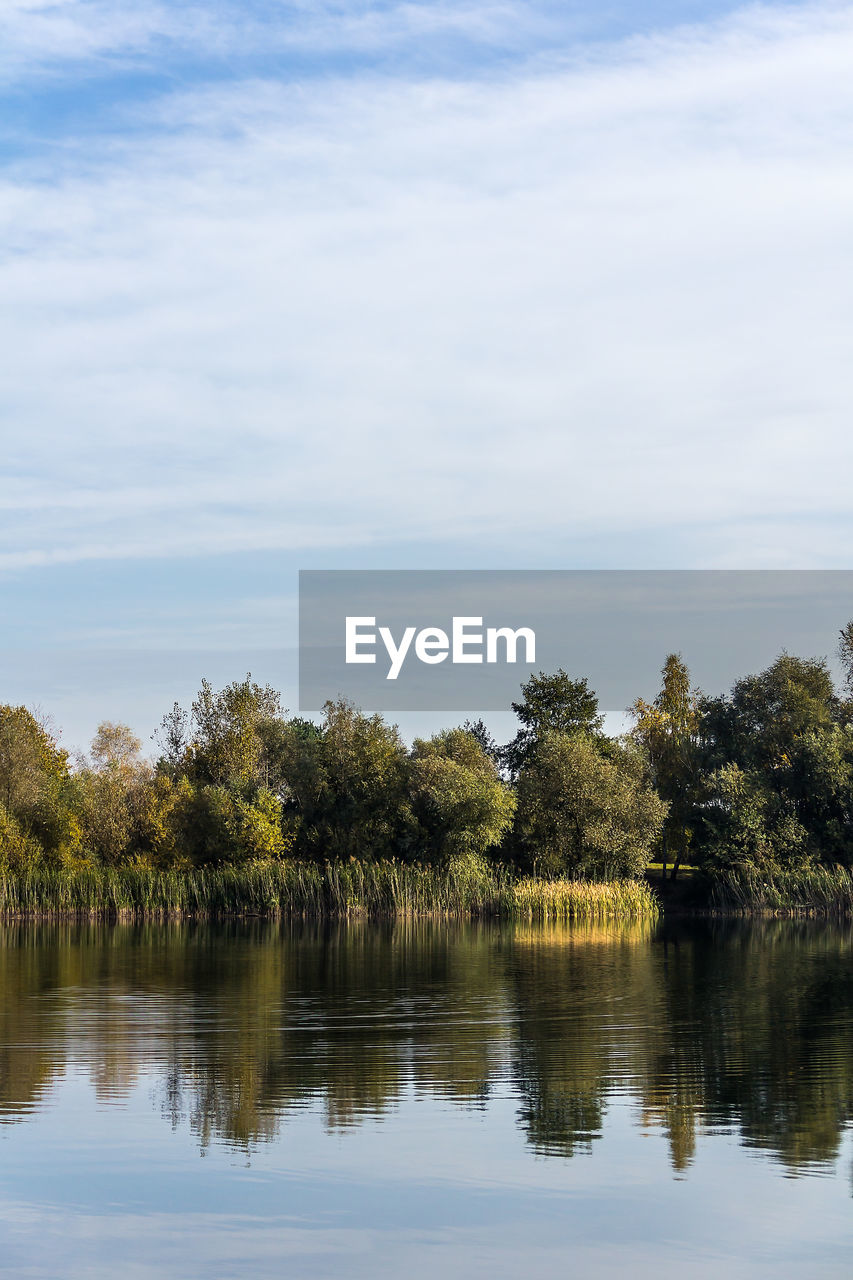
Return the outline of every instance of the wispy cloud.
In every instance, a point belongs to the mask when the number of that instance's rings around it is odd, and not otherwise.
[[[284,85],[264,78],[158,99],[129,140],[88,141],[58,175],[34,162],[8,170],[0,183],[1,404],[7,484],[0,501],[1,567],[258,548],[432,541],[531,547],[531,562],[572,536],[634,538],[641,529],[702,527],[707,556],[731,544],[725,530],[764,520],[780,539],[743,547],[741,563],[832,563],[846,552],[807,534],[809,524],[849,510],[850,306],[844,268],[853,240],[853,179],[848,168],[853,116],[853,13],[846,7],[754,8],[728,21],[466,81],[358,75]],[[148,41],[156,26],[141,16],[125,43]],[[56,24],[85,8],[71,1],[50,7]],[[12,13],[48,13],[48,7],[16,5]]]
[[[118,4],[111,0],[4,0],[0,15],[0,69],[4,77],[31,74],[38,70],[71,62],[78,63],[113,55],[149,50],[155,40],[164,36],[189,35],[191,28],[176,10],[160,4]]]
[[[336,4],[315,0],[283,0],[269,5],[261,0],[222,0],[214,5],[203,0],[179,5],[147,0],[5,0],[0,13],[0,72],[6,79],[27,77],[73,65],[95,71],[104,64],[132,61],[139,67],[151,62],[160,67],[171,58],[229,60],[261,54],[301,54],[325,60],[338,54],[375,55],[408,49],[414,56],[424,41],[431,47],[460,45],[520,50],[536,39],[561,37],[577,28],[578,22],[547,3],[522,3],[517,0],[417,0],[383,4],[382,0],[340,0]]]

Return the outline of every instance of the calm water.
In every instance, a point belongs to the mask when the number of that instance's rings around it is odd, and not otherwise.
[[[0,1272],[18,1277],[405,1277],[703,1277],[849,1277],[853,1272],[853,931],[779,921],[749,925],[694,923],[665,929],[547,929],[422,925],[317,929],[292,926],[17,926],[0,932],[0,1163],[2,1190]]]

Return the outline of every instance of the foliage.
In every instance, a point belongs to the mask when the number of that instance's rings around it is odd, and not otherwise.
[[[669,808],[661,834],[662,858],[665,867],[669,849],[675,850],[672,877],[676,876],[679,864],[685,857],[692,835],[699,780],[699,762],[698,749],[700,721],[698,697],[691,689],[688,669],[679,654],[669,654],[662,669],[662,688],[651,704],[638,697],[629,710],[635,721],[631,736],[644,749],[649,763],[652,783]]]
[[[509,787],[500,779],[496,765],[473,734],[464,728],[446,731],[427,740],[416,739],[412,753],[410,789],[413,811],[420,827],[422,856],[444,861],[461,854],[478,854],[498,845],[510,827],[515,807],[515,798]]]
[[[39,863],[42,859],[42,850],[37,841],[25,831],[17,820],[4,806],[0,806],[0,865],[3,869],[19,872]]]
[[[416,741],[409,750],[395,726],[342,700],[326,702],[321,724],[285,714],[276,691],[247,677],[217,690],[205,679],[188,712],[175,703],[155,736],[162,754],[153,765],[140,757],[140,741],[126,725],[103,721],[87,756],[71,764],[44,721],[23,707],[0,706],[0,870],[15,874],[104,874],[134,869],[155,875],[297,865],[302,888],[339,905],[338,889],[351,902],[437,904],[446,891],[482,908],[520,892],[515,875],[532,871],[549,879],[620,881],[641,875],[656,845],[676,869],[685,856],[722,883],[782,883],[780,877],[822,875],[825,868],[853,868],[853,700],[836,692],[826,661],[782,654],[766,670],[737,681],[729,694],[709,699],[694,690],[681,655],[667,656],[657,697],[632,703],[633,729],[623,740],[605,736],[596,697],[585,679],[540,672],[525,682],[514,708],[521,725],[510,745],[500,749],[481,720]],[[849,694],[853,695],[853,622],[842,630],[839,650]]]
[[[281,717],[280,697],[270,686],[259,686],[248,674],[243,681],[234,682],[217,693],[205,678],[193,704],[190,718],[191,740],[188,750],[187,772],[198,782],[215,786],[241,787],[268,784],[264,728]]]
[[[701,701],[703,793],[698,832],[698,857],[708,869],[723,871],[736,866],[755,869],[802,867],[814,861],[850,865],[853,855],[853,735],[841,722],[844,709],[836,694],[824,660],[803,660],[784,653],[764,672],[737,682],[730,696]]]
[[[845,681],[845,686],[848,697],[853,698],[853,619],[840,630],[837,650],[838,656],[841,662]]]
[[[640,874],[645,869],[653,845],[659,835],[668,808],[642,777],[642,762],[627,748],[615,759],[605,759],[588,737],[549,730],[542,734],[535,753],[519,777],[517,828],[520,844],[528,864],[547,874],[606,879]]]
[[[271,859],[283,857],[292,845],[292,839],[286,837],[282,829],[282,808],[280,800],[266,789],[258,789],[249,800],[225,787],[208,785],[184,792],[180,803],[176,805],[175,820],[179,827],[181,848],[187,861],[194,866],[238,864],[258,859]]]
[[[67,753],[59,748],[45,725],[25,707],[0,706],[0,807],[4,811],[5,819],[0,835],[0,860],[12,864],[21,858],[61,860],[75,850],[81,831],[74,812],[74,791],[69,774]]]
[[[152,735],[154,740],[161,749],[160,766],[162,772],[177,773],[184,761],[187,749],[187,740],[189,716],[176,700],[170,711],[163,716],[159,729]]]
[[[99,725],[91,746],[91,755],[96,769],[102,772],[109,771],[124,771],[132,769],[137,762],[141,746],[141,740],[135,736],[128,726],[108,721],[104,721]]]
[[[772,772],[786,763],[791,744],[803,735],[824,733],[833,727],[839,705],[826,662],[818,659],[806,660],[783,653],[766,671],[737,681],[730,695],[701,701],[701,729],[705,752],[705,767],[714,767],[732,760],[743,767]]]
[[[395,726],[387,725],[379,715],[367,716],[345,700],[326,702],[323,725],[316,735],[306,730],[304,723],[298,723],[282,741],[282,778],[288,810],[296,820],[297,848],[307,857],[355,858],[366,860],[410,853],[416,841],[416,828],[409,801],[408,784],[409,763],[406,749]]]
[[[483,751],[496,766],[500,767],[502,760],[502,749],[482,719],[476,721],[466,720],[463,726],[464,730],[473,736]]]
[[[598,711],[598,699],[584,677],[573,681],[561,667],[555,674],[550,675],[540,672],[521,686],[523,701],[512,703],[512,708],[523,725],[513,740],[504,749],[504,761],[512,777],[516,777],[532,757],[542,736],[550,730],[570,735],[581,733],[594,736],[601,735],[603,720]]]

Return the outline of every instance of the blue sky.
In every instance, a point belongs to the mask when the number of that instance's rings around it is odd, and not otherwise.
[[[7,0],[0,13],[0,426],[3,446],[0,557],[6,699],[42,703],[69,742],[84,742],[102,716],[126,718],[146,735],[174,696],[186,698],[204,670],[236,676],[259,662],[284,683],[292,680],[296,571],[303,567],[849,567],[851,446],[850,255],[853,239],[853,8],[849,4],[575,3],[201,3]]]

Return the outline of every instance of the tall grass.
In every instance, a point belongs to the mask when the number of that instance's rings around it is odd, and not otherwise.
[[[781,870],[770,873],[747,870],[720,874],[712,883],[710,899],[712,909],[726,912],[753,913],[757,912],[817,916],[853,916],[853,875],[845,868],[818,865],[804,870]]]
[[[280,916],[357,918],[389,916],[508,917],[545,921],[656,918],[658,901],[647,885],[633,881],[598,884],[568,881],[516,880],[508,869],[492,866],[477,859],[462,859],[442,870],[416,864],[335,862],[319,865],[297,861],[181,871],[140,868],[39,869],[15,874],[0,873],[0,918],[69,916],[112,918],[163,916]]]
[[[522,879],[513,886],[513,915],[531,920],[551,921],[568,920],[598,921],[608,919],[636,920],[641,919],[655,919],[659,913],[659,902],[648,883],[635,880],[620,880],[602,883],[569,880],[549,881]]]

